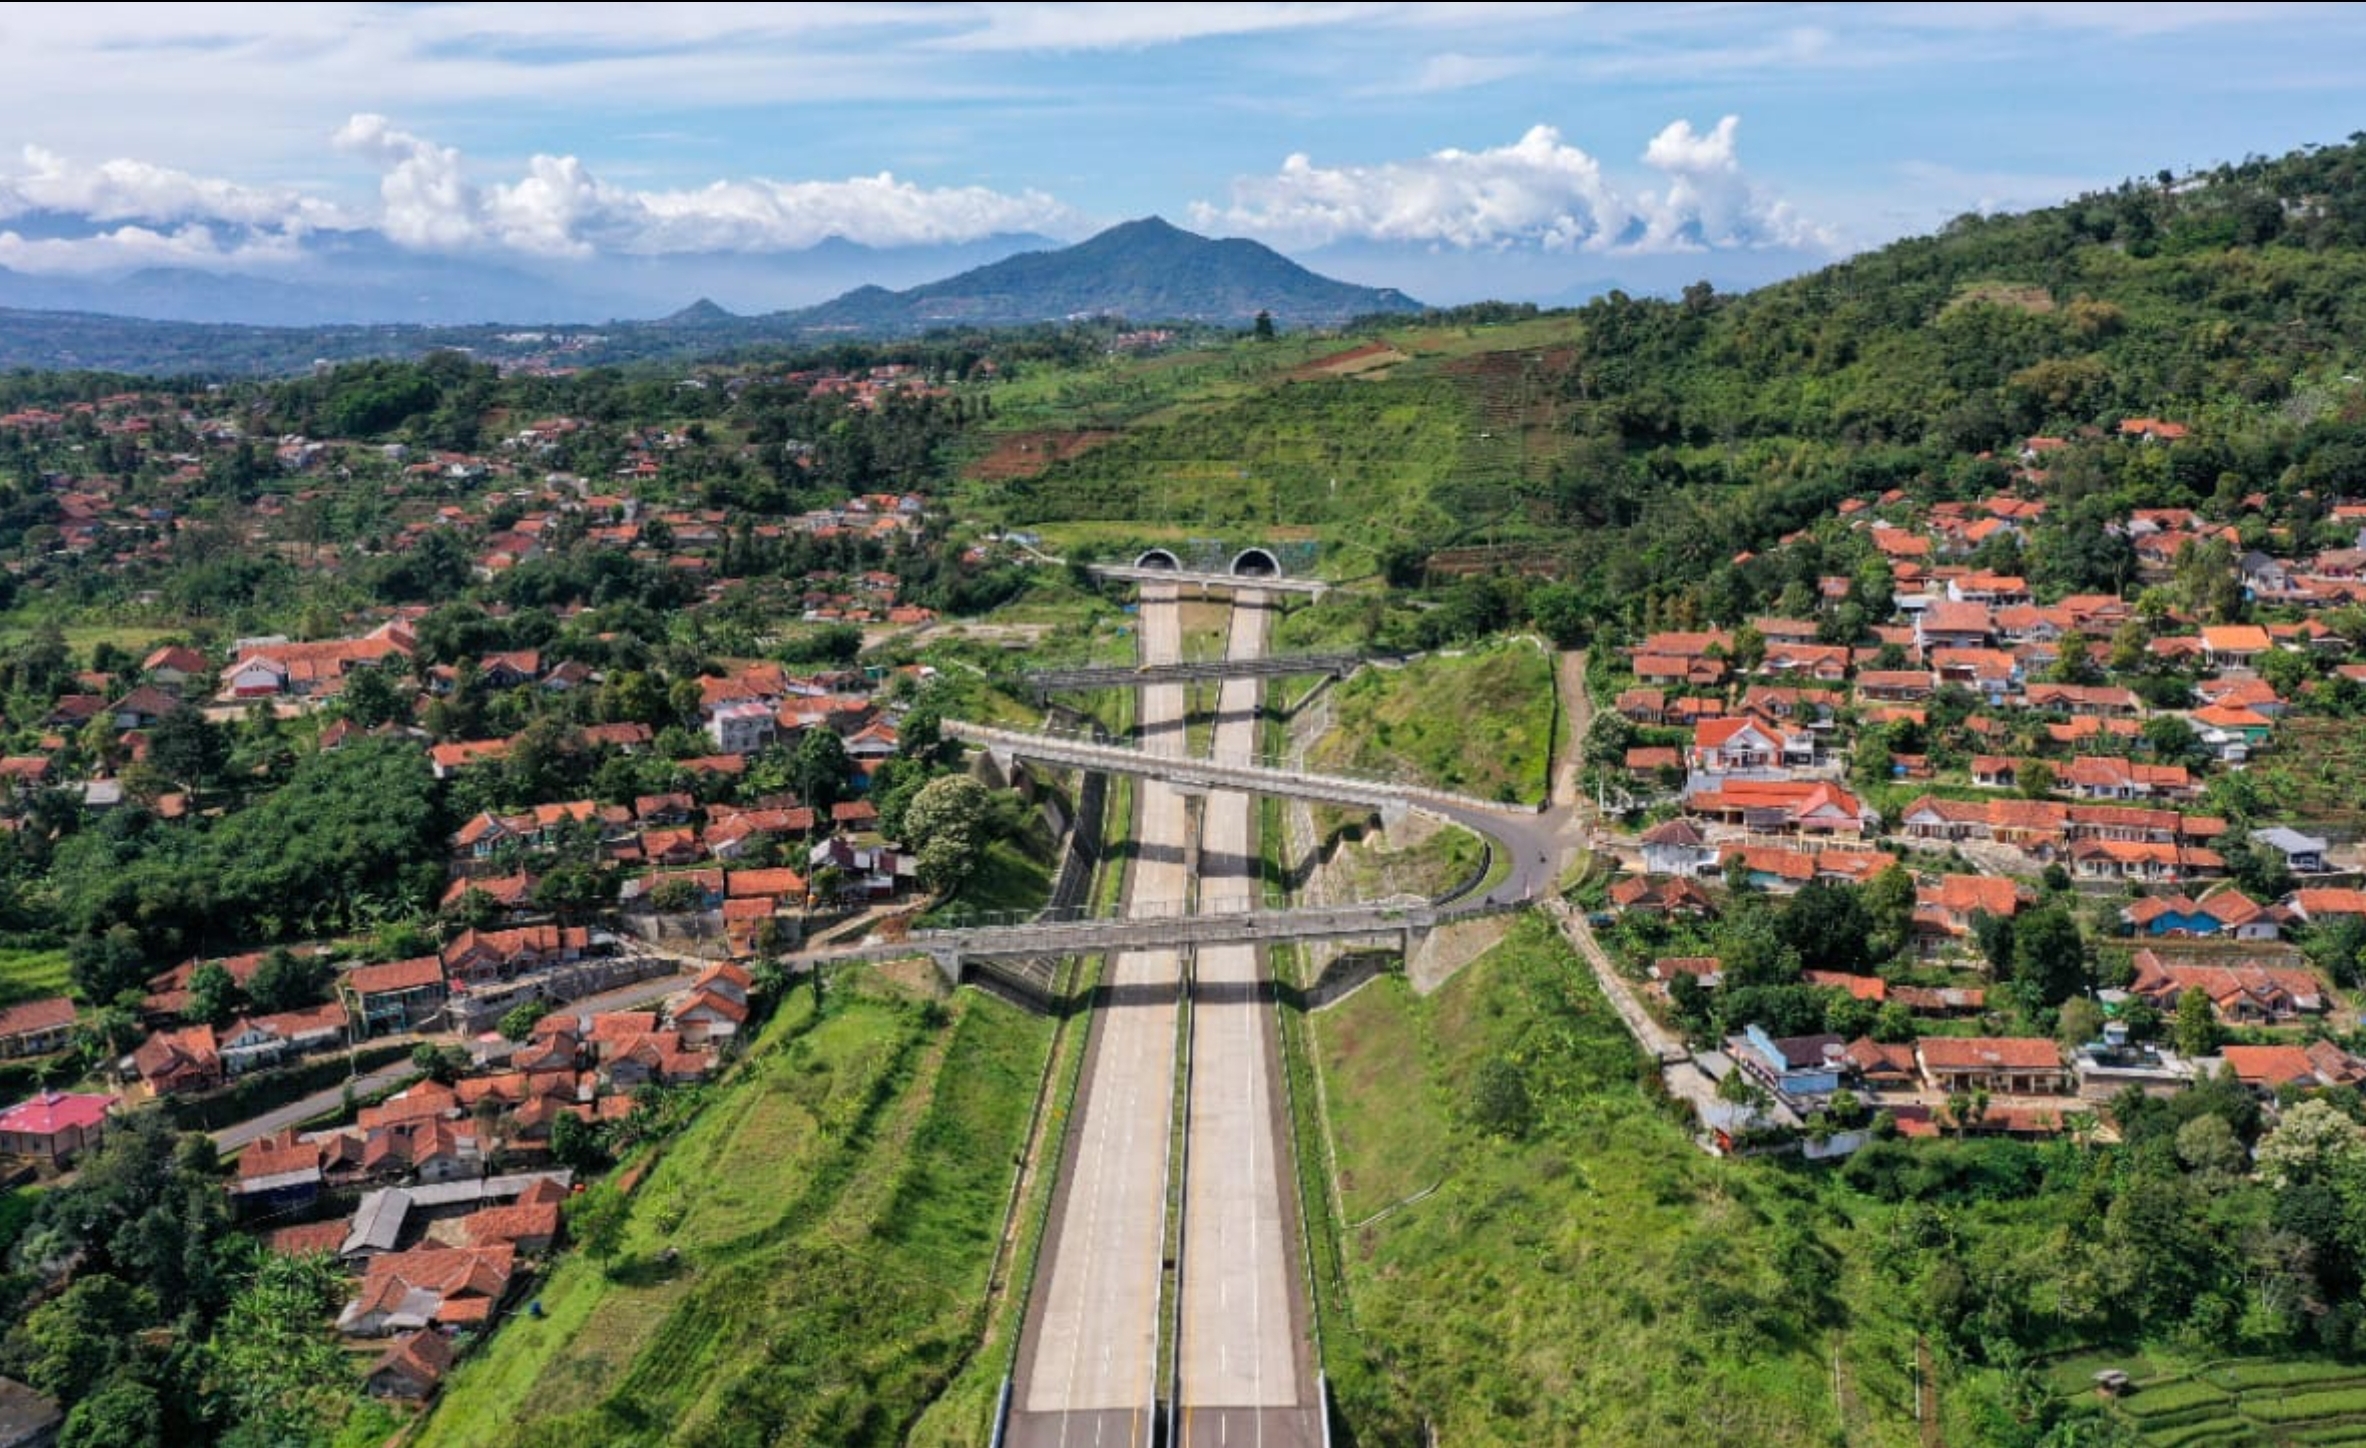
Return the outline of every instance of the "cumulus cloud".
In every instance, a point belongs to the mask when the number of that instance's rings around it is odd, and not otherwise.
[[[1074,231],[1080,220],[1069,208],[1041,192],[1003,193],[980,187],[926,188],[885,173],[839,181],[734,180],[692,189],[637,191],[600,181],[579,158],[536,155],[518,181],[479,186],[467,179],[461,153],[393,127],[383,116],[355,115],[334,137],[337,148],[381,166],[381,226],[399,244],[438,251],[490,246],[556,258],[608,253],[656,255],[714,251],[755,252],[801,249],[835,236],[866,245],[887,246],[964,242],[1002,231]]]
[[[80,166],[57,154],[30,144],[22,151],[23,172],[0,175],[0,219],[41,211],[79,215],[97,222],[221,222],[299,232],[351,224],[339,207],[289,190],[250,187],[130,159],[113,159],[94,166]]]
[[[1191,215],[1200,224],[1306,247],[1355,238],[1469,250],[1526,247],[1553,251],[1654,252],[1718,248],[1831,247],[1836,239],[1751,180],[1739,165],[1735,144],[1739,118],[1727,116],[1705,135],[1678,119],[1653,138],[1641,159],[1665,184],[1625,190],[1607,177],[1600,163],[1549,126],[1537,125],[1511,145],[1473,152],[1449,148],[1421,158],[1369,166],[1319,167],[1305,154],[1290,155],[1276,175],[1235,180],[1229,206],[1195,203]]]
[[[385,168],[380,187],[383,210],[378,224],[399,245],[430,249],[457,249],[478,241],[482,235],[480,196],[462,177],[460,152],[394,128],[385,116],[356,113],[331,139],[335,147]]]

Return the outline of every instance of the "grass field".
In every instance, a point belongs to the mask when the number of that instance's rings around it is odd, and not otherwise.
[[[453,1378],[422,1445],[895,1443],[971,1349],[1009,1177],[1048,1047],[1050,1025],[971,993],[935,1005],[859,972],[840,977],[818,1019],[800,990],[755,1048],[753,1065],[688,1129],[636,1194],[623,1249],[607,1270],[571,1254],[539,1292],[544,1318],[516,1318]]]
[[[1814,1187],[1778,1170],[1706,1159],[1637,1084],[1640,1065],[1629,1038],[1568,948],[1539,918],[1522,919],[1504,943],[1425,1000],[1391,984],[1369,988],[1308,1022],[1323,1065],[1323,1089],[1350,1215],[1426,1175],[1443,1178],[1438,1192],[1340,1236],[1343,1282],[1318,1285],[1346,1300],[1326,1317],[1325,1354],[1336,1401],[1360,1443],[1420,1443],[1428,1422],[1441,1442],[1468,1444],[1909,1445],[1916,1437],[1901,1362],[1912,1346],[1891,1322],[1850,1319],[1842,1306],[1856,1270],[1833,1249],[1851,1226]],[[1479,1082],[1508,1072],[1520,1082],[1534,1121],[1519,1135],[1484,1135],[1473,1124]]]
[[[1399,669],[1365,669],[1339,686],[1330,701],[1334,724],[1310,755],[1309,764],[1396,774],[1485,798],[1534,802],[1544,797],[1555,706],[1551,655],[1527,642],[1510,639],[1456,655],[1430,654]]]
[[[29,999],[67,993],[70,985],[69,961],[65,950],[34,950],[0,949],[0,1007]]]

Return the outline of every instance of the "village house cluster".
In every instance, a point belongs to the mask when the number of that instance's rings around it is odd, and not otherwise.
[[[1825,546],[1856,550],[1868,566],[1822,579],[1811,612],[1733,627],[1653,630],[1624,649],[1603,700],[1628,742],[1596,766],[1597,790],[1645,818],[1620,847],[1629,871],[1607,887],[1608,918],[1712,921],[1729,886],[1788,894],[1812,884],[1864,886],[1895,864],[1915,881],[1910,948],[1880,977],[1804,968],[1798,983],[1890,1011],[1886,1036],[1776,1035],[1746,1022],[1722,1052],[1763,1093],[1773,1121],[1804,1124],[1844,1090],[1881,1105],[1906,1134],[1963,1128],[2049,1134],[2086,1120],[2123,1088],[2176,1091],[2205,1071],[2226,1071],[2265,1094],[2358,1082],[2366,1067],[2329,1037],[2348,1010],[2301,947],[2366,919],[2358,863],[2329,840],[2266,812],[2245,773],[2276,766],[2293,734],[2355,709],[2366,670],[2355,623],[2366,597],[2366,502],[2330,500],[2312,538],[2245,522],[2266,500],[2254,495],[2230,518],[2179,508],[2137,509],[2109,526],[2133,559],[2127,594],[2077,594],[2042,604],[2026,578],[1982,564],[2047,514],[2036,491],[1918,505],[1901,492],[1843,501]],[[2103,956],[2126,960],[2126,981],[2094,992],[2105,1026],[2090,1042],[1962,1034],[2012,1017],[1996,1008],[1977,936],[1982,919],[2009,921],[2038,902],[2042,887],[2086,904]],[[1717,957],[1693,954],[1634,960],[1663,1001],[1719,990],[1726,974]],[[2141,1021],[2171,1018],[2196,994],[2229,1042],[2199,1058],[2146,1038]],[[2173,445],[2186,431],[2160,419],[2130,419],[2122,434],[2145,445]],[[2063,439],[2030,438],[2019,474],[2034,485]]]

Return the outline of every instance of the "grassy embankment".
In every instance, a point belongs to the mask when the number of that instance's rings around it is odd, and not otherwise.
[[[1853,1225],[1817,1177],[1703,1157],[1644,1085],[1631,1041],[1564,942],[1532,916],[1501,946],[1425,1000],[1389,977],[1317,1016],[1288,1022],[1301,1085],[1312,1053],[1321,1076],[1302,1115],[1311,1205],[1330,1204],[1315,1249],[1328,1369],[1340,1418],[1365,1447],[1422,1442],[1425,1421],[1443,1441],[1464,1444],[1629,1443],[1906,1445],[1916,1440],[1905,1364],[1913,1337],[1899,1322],[1852,1306],[1877,1297],[1863,1266],[1842,1250]],[[1505,1079],[1527,1103],[1525,1129],[1489,1135],[1476,1123],[1504,1117]]]
[[[607,1269],[571,1252],[537,1293],[544,1317],[516,1316],[452,1381],[421,1445],[876,1443],[898,1442],[975,1344],[1015,1154],[1022,1145],[1052,1026],[973,992],[943,1002],[890,986],[882,975],[852,971],[835,980],[817,1017],[808,991],[797,991],[755,1047],[749,1066],[674,1144],[635,1195],[621,1251]]]
[[[1328,711],[1328,727],[1304,757],[1309,768],[1393,775],[1484,798],[1534,801],[1543,797],[1556,715],[1551,655],[1523,641],[1506,641],[1464,653],[1431,655],[1399,668],[1362,670],[1312,707]],[[1333,858],[1335,898],[1367,899],[1408,892],[1433,896],[1466,880],[1481,860],[1482,842],[1465,831],[1417,820],[1386,834],[1370,829],[1370,815],[1319,804],[1312,809],[1315,827],[1325,848],[1345,842]]]

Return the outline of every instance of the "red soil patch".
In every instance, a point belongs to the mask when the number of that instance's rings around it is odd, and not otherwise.
[[[1346,350],[1314,359],[1302,365],[1293,375],[1300,378],[1311,378],[1354,369],[1357,364],[1376,357],[1399,357],[1396,349],[1386,343],[1370,342]]]
[[[1056,462],[1077,456],[1122,435],[1115,430],[1091,430],[1083,431],[1035,431],[1008,434],[1000,438],[992,451],[969,467],[969,476],[993,482],[1035,477]]]

